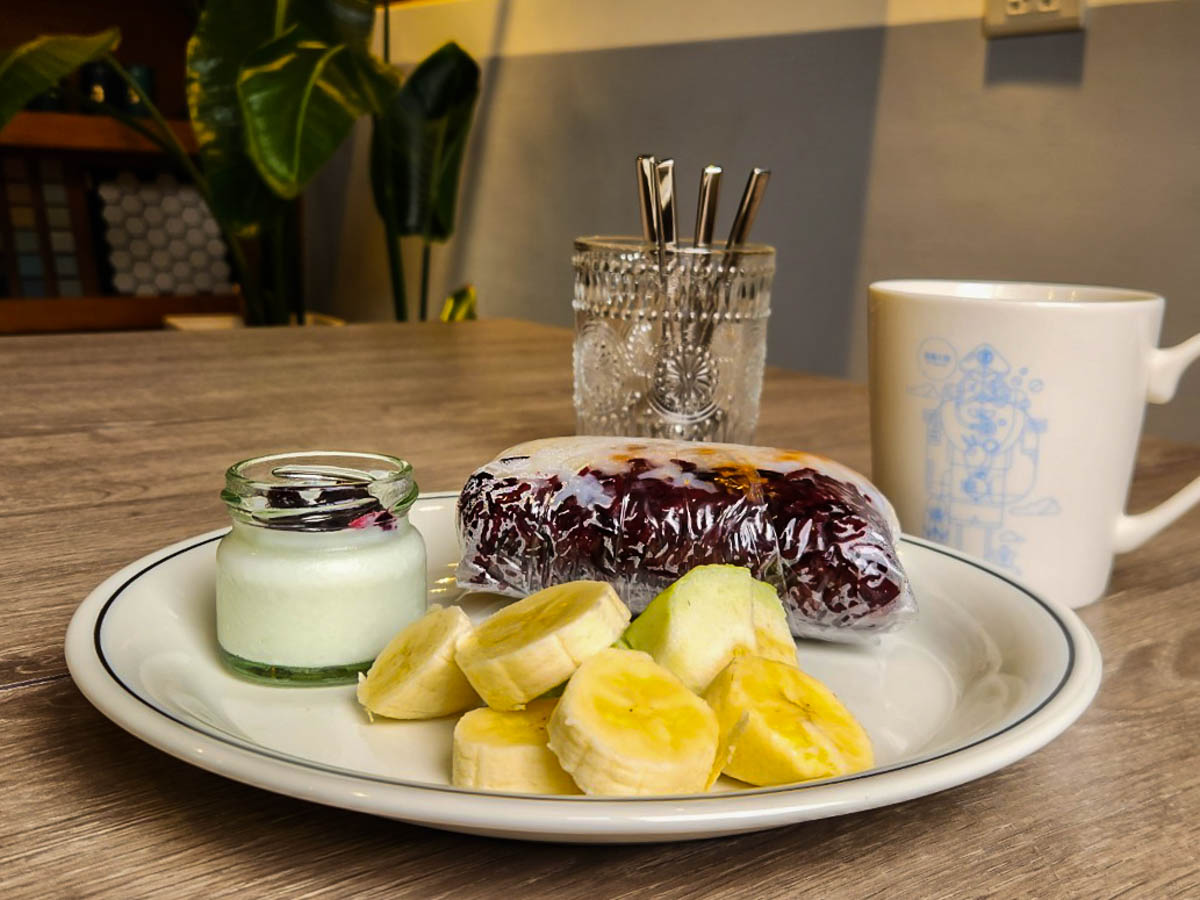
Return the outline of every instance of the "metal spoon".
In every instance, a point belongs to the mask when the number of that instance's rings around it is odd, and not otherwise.
[[[658,199],[657,161],[653,155],[640,155],[636,158],[638,195],[644,241],[658,244],[661,234],[661,211]]]
[[[755,218],[770,176],[770,170],[755,167],[752,171],[740,201],[726,245],[726,249],[731,249],[746,242]]]
[[[716,165],[707,165],[702,172],[694,233],[694,246],[699,249],[706,248],[711,245],[715,223],[720,183],[723,169]]]
[[[674,245],[677,240],[677,231],[676,198],[674,171],[674,159],[667,159],[658,163],[656,168],[659,188],[661,216],[662,238],[667,245]]]

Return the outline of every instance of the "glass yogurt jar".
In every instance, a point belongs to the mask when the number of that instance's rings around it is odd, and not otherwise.
[[[222,496],[232,517],[232,530],[221,540],[217,550],[216,611],[218,644],[224,662],[240,674],[274,683],[331,684],[353,682],[397,631],[424,614],[426,603],[426,553],[422,537],[406,516],[419,491],[408,462],[381,454],[315,451],[271,455],[242,461],[229,468]]]

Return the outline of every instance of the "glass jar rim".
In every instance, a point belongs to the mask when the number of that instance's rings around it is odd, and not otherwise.
[[[725,247],[725,240],[714,240],[710,246],[699,248],[693,245],[691,239],[684,239],[669,246],[669,252],[680,255],[721,257],[736,255],[740,257],[773,257],[776,251],[772,245],[751,243],[738,245],[732,249]],[[574,249],[578,251],[605,250],[619,252],[657,252],[657,245],[641,237],[614,235],[592,235],[575,238]]]
[[[242,460],[227,468],[221,496],[235,521],[268,528],[304,531],[326,531],[373,526],[392,528],[417,498],[419,488],[412,476],[412,465],[400,458],[380,453],[316,450],[270,454]]]

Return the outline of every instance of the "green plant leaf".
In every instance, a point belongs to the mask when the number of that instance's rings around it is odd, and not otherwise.
[[[279,279],[273,249],[278,243],[279,223],[290,215],[295,201],[280,197],[262,176],[247,151],[248,136],[237,84],[245,60],[292,26],[301,24],[328,44],[344,43],[351,51],[350,77],[365,91],[363,70],[371,72],[381,65],[370,58],[367,48],[375,13],[369,0],[206,0],[187,52],[187,91],[189,111],[199,146],[200,163],[208,183],[211,209],[229,235],[259,242],[247,256],[245,292],[248,322],[287,321],[285,293],[291,289]],[[240,240],[231,241],[240,248]]]
[[[382,109],[398,85],[398,79],[356,55],[346,44],[332,44],[319,39],[304,25],[295,24],[250,55],[243,65],[237,86],[247,138],[246,149],[262,177],[278,195],[295,198],[318,169],[326,163],[348,135],[355,121],[365,114]]]
[[[385,221],[394,224],[396,234],[420,234],[431,240],[446,241],[453,233],[460,174],[474,109],[479,93],[479,65],[460,47],[451,41],[432,54],[415,69],[392,100],[383,116],[377,117],[372,142],[371,169],[373,191],[377,208]]]
[[[339,57],[338,63],[347,77],[353,80],[373,111],[381,111],[399,86],[400,79],[394,70],[371,55],[368,45],[376,14],[376,4],[368,0],[291,0],[287,7],[287,24],[299,24],[323,42],[330,45],[343,44],[351,52],[347,57]]]
[[[368,50],[368,43],[375,19],[376,5],[369,0],[292,0],[287,9],[287,21],[300,23],[327,42],[345,44],[355,52],[366,54]]]
[[[34,97],[53,87],[83,64],[97,59],[116,48],[120,41],[120,29],[113,28],[93,35],[68,35],[42,36],[19,46],[0,56],[0,130]]]
[[[244,59],[275,35],[276,3],[238,0],[208,0],[187,48],[187,98],[192,125],[198,142],[202,166],[209,180],[214,214],[239,236],[252,237],[260,233],[262,221],[277,216],[283,206],[260,176],[245,152],[245,130],[237,94],[237,76]]]

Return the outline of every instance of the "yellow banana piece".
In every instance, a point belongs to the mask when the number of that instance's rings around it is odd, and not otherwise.
[[[749,721],[749,715],[745,712],[730,729],[720,729],[717,751],[706,784],[706,789],[711,788],[720,776],[732,757],[736,741],[747,726]]]
[[[765,786],[839,776],[868,769],[874,764],[870,741],[859,723],[828,688],[793,665],[759,657],[743,656],[736,658],[716,677],[704,696],[717,715],[723,735],[731,734],[732,753],[723,771],[726,775],[751,784]]]
[[[357,699],[371,714],[400,719],[429,719],[458,713],[479,705],[479,698],[453,659],[458,642],[472,631],[471,621],[460,608],[433,605],[423,617],[400,631],[386,646],[364,676],[360,672]]]
[[[585,659],[614,642],[630,620],[630,612],[609,584],[592,581],[577,581],[550,587],[505,607],[486,620],[460,643],[455,657],[463,673],[490,708],[504,711],[517,709],[567,680]]]
[[[484,707],[467,712],[456,725],[453,737],[452,782],[455,786],[489,790],[544,794],[578,794],[579,790],[547,745],[547,722],[558,701],[552,699],[531,701],[524,710],[503,712]]]
[[[549,747],[583,792],[595,795],[646,795],[703,792],[708,788],[718,748],[719,730],[716,716],[707,704],[645,652],[610,648],[589,657],[572,676],[548,723]]]

